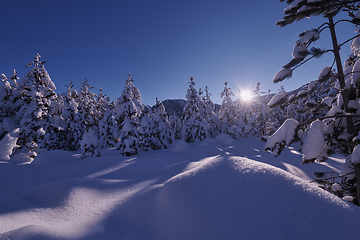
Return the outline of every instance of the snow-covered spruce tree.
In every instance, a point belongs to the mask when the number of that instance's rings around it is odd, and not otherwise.
[[[0,82],[1,80],[0,87],[0,117],[2,118],[7,115],[8,110],[6,109],[6,105],[8,102],[12,92],[12,88],[9,82],[8,83],[8,79],[5,74],[1,74],[0,77]]]
[[[235,96],[231,90],[227,85],[229,83],[225,82],[224,90],[221,94],[221,98],[223,98],[222,104],[221,104],[219,112],[219,118],[221,126],[221,132],[227,133],[233,137],[237,138],[238,133],[235,124],[237,120],[236,106],[235,105],[231,98],[231,96]]]
[[[145,106],[140,117],[139,130],[139,146],[142,150],[147,151],[155,148],[153,146],[154,143],[158,143],[158,141],[154,136],[154,132],[153,128],[154,128],[153,120],[150,116],[150,111],[149,107]]]
[[[186,97],[187,101],[184,107],[182,124],[182,129],[181,136],[183,141],[190,142],[194,142],[196,139],[201,141],[205,139],[209,134],[209,130],[210,126],[208,122],[203,118],[199,110],[199,103],[201,100],[195,88],[195,83],[193,77],[190,78],[189,86]]]
[[[351,161],[353,165],[357,183],[357,191],[354,203],[359,203],[360,197],[360,158],[357,158],[357,141],[351,141],[359,134],[360,126],[358,116],[351,113],[358,108],[358,101],[354,90],[359,78],[355,62],[351,70],[345,75],[340,57],[340,48],[352,39],[347,40],[344,43],[338,44],[335,26],[341,22],[349,22],[355,24],[360,24],[359,1],[321,0],[304,0],[302,1],[286,1],[289,5],[284,11],[285,17],[281,20],[277,22],[277,25],[284,26],[307,17],[321,15],[326,19],[326,22],[318,28],[306,31],[300,35],[300,39],[297,41],[293,51],[293,59],[276,74],[273,81],[276,83],[290,77],[295,69],[314,57],[318,57],[325,53],[330,52],[334,53],[334,61],[336,65],[337,71],[333,76],[337,78],[339,85],[339,92],[334,103],[324,118],[301,123],[293,119],[288,119],[284,123],[267,141],[264,149],[273,151],[275,156],[280,154],[285,145],[290,144],[295,141],[300,141],[303,154],[303,163],[326,160],[327,154],[340,149],[344,154],[351,155]],[[333,49],[327,50],[314,47],[308,50],[310,44],[319,39],[321,32],[328,28],[330,32]],[[342,10],[348,12],[351,20],[343,19],[334,23],[333,18]],[[356,42],[357,34],[352,43]],[[346,62],[347,64],[355,59]]]
[[[117,100],[115,112],[116,114],[116,119],[119,125],[119,140],[117,144],[117,149],[119,149],[123,155],[130,156],[138,153],[138,143],[139,135],[138,131],[139,123],[139,118],[142,112],[141,96],[140,92],[137,87],[133,83],[133,79],[129,72],[129,76],[126,81],[124,89],[121,94],[121,95]]]
[[[39,147],[39,148],[54,149],[58,148],[57,143],[59,128],[54,122],[51,114],[50,107],[52,103],[57,101],[57,96],[55,92],[56,88],[54,83],[51,80],[49,75],[44,67],[44,62],[40,60],[40,55],[38,54],[34,57],[34,61],[28,64],[27,66],[33,67],[31,71],[26,74],[19,83],[19,91],[21,91],[21,98],[17,99],[23,104],[18,113],[23,115],[19,116],[20,120],[20,132],[18,142],[21,146],[25,146],[26,143],[34,141]]]
[[[257,134],[258,136],[262,136],[266,135],[271,134],[270,129],[271,129],[270,125],[276,124],[270,122],[270,110],[267,104],[266,99],[260,94],[264,94],[266,92],[261,92],[260,88],[261,84],[262,83],[258,82],[257,83],[256,87],[254,91],[254,96],[252,102],[252,112],[254,113],[255,117],[251,125],[252,125],[255,130],[256,128]]]
[[[103,89],[101,87],[99,90],[99,93],[96,98],[95,105],[95,122],[98,123],[103,118],[105,113],[108,110],[106,109],[110,109],[114,110],[114,107],[111,102],[109,97],[108,97],[103,93]]]
[[[86,79],[85,79],[83,83],[81,84],[79,94],[78,92],[78,97],[76,100],[78,104],[78,114],[81,114],[82,120],[82,124],[84,128],[83,134],[84,133],[88,131],[93,130],[95,134],[98,134],[98,128],[97,130],[98,123],[97,114],[95,105],[96,101],[96,94],[90,90],[93,88]]]
[[[105,149],[109,148],[116,147],[116,140],[119,136],[118,131],[118,124],[116,120],[116,118],[115,111],[110,108],[107,108],[105,112],[103,118],[100,120],[99,125],[99,148],[101,149]]]
[[[170,125],[167,114],[164,107],[163,102],[158,101],[157,97],[156,99],[156,103],[152,108],[153,132],[154,136],[158,141],[158,146],[154,145],[154,150],[159,149],[164,149],[169,147],[174,140],[175,139],[175,135],[173,131],[171,130]]]
[[[169,118],[170,130],[174,132],[174,138],[180,140],[181,138],[181,131],[182,127],[180,118],[177,115],[173,114],[169,116]]]
[[[125,110],[125,115],[124,119],[120,125],[120,135],[117,147],[123,155],[128,156],[136,155],[138,154],[139,142],[139,134],[138,130],[139,126],[138,119],[135,112],[131,112],[131,108],[128,104]]]
[[[13,72],[13,76],[9,79],[8,80],[5,74],[1,74],[0,79],[1,83],[0,88],[0,115],[1,119],[6,118],[13,118],[18,111],[21,106],[20,101],[16,101],[21,97],[21,92],[17,91],[18,83],[17,83],[19,79],[16,71],[14,68]]]
[[[202,98],[204,104],[200,105],[204,107],[200,110],[204,118],[210,124],[209,133],[212,138],[215,138],[221,131],[221,127],[220,123],[219,116],[214,112],[215,106],[211,99],[211,95],[207,86],[205,88],[204,94],[205,94]],[[199,95],[201,98],[202,93],[200,93],[200,88],[199,90]]]
[[[99,135],[99,148],[102,149],[110,148],[116,146],[116,140],[118,136],[118,125],[116,119],[115,111],[113,102],[110,102],[110,100],[107,96],[103,94],[103,90],[104,89],[100,88],[99,93],[96,100],[95,107],[95,118],[98,123]]]
[[[78,92],[73,88],[74,84],[70,81],[69,85],[64,85],[68,88],[66,93],[62,93],[59,99],[59,102],[61,113],[59,116],[54,116],[56,121],[61,127],[62,131],[60,132],[60,136],[59,140],[62,146],[61,149],[69,151],[75,151],[79,150],[81,146],[80,143],[82,139],[84,131],[83,121],[82,115],[78,113],[78,103],[75,101],[78,97]]]

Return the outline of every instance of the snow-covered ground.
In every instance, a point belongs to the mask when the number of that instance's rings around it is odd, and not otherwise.
[[[121,156],[115,149],[104,150],[101,157],[93,157],[81,159],[79,154],[60,151],[52,151],[40,153],[30,165],[10,162],[0,162],[0,239],[165,239],[302,239],[358,239],[360,226],[360,208],[352,205],[310,183],[314,171],[340,171],[343,159],[334,157],[324,164],[300,165],[301,155],[293,149],[287,149],[277,158],[263,151],[264,143],[257,138],[233,140],[221,135],[217,139],[190,144],[180,141],[167,150],[143,152],[134,157]]]

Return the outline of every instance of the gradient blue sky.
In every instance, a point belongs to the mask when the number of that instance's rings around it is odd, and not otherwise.
[[[313,60],[295,71],[293,78],[277,84],[272,83],[273,75],[290,60],[293,47],[301,32],[318,26],[325,20],[321,17],[306,19],[282,28],[274,24],[283,17],[283,10],[287,5],[274,0],[241,1],[219,0],[189,0],[176,1],[162,0],[145,1],[133,0],[126,1],[118,0],[64,0],[60,1],[44,0],[31,1],[17,0],[1,0],[0,5],[1,12],[0,19],[0,72],[10,77],[14,68],[18,71],[20,77],[24,76],[29,69],[24,65],[33,60],[33,56],[38,52],[46,62],[45,66],[57,87],[57,93],[66,92],[65,84],[72,80],[75,84],[75,88],[79,89],[81,82],[86,78],[94,88],[96,94],[101,86],[105,94],[113,100],[121,94],[128,73],[131,72],[135,84],[140,90],[144,104],[154,105],[156,96],[159,100],[172,99],[185,99],[190,76],[194,77],[197,89],[208,87],[215,103],[221,103],[220,95],[226,80],[234,93],[246,88],[254,89],[257,82],[261,82],[263,91],[270,89],[275,94],[282,84],[289,91],[317,78],[322,68],[332,64],[332,55]],[[353,35],[354,27],[342,22],[337,28],[340,42]],[[328,31],[324,31],[316,46],[323,48],[331,48]],[[342,57],[344,61],[350,51],[350,45],[344,45]]]

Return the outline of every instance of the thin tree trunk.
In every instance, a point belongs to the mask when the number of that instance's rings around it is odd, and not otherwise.
[[[345,88],[345,83],[343,70],[339,50],[340,52],[340,49],[337,40],[335,30],[335,28],[332,16],[331,16],[327,19],[329,19],[329,27],[331,35],[333,46],[334,54],[338,72],[338,77],[340,85],[340,89],[343,99],[345,112],[349,111],[348,110],[348,106],[347,106],[349,102],[348,92]],[[357,198],[360,206],[360,164],[359,164],[354,167],[356,177],[357,191]],[[352,116],[348,116],[347,118],[346,116],[347,126],[347,130],[349,134],[353,134],[354,132],[354,125],[353,121]],[[349,149],[351,153],[353,150],[353,145],[351,141],[349,141]]]
[[[337,66],[338,77],[340,85],[340,91],[342,95],[344,103],[344,108],[347,113],[348,110],[348,105],[349,101],[348,92],[345,88],[345,83],[343,69],[339,51],[340,51],[339,45],[338,44],[336,35],[335,28],[332,16],[331,16],[327,19],[329,19],[329,27],[331,35],[336,64]],[[346,116],[347,126],[347,130],[350,135],[354,132],[354,127],[353,120],[351,116],[347,117]],[[352,151],[351,147],[350,148]]]

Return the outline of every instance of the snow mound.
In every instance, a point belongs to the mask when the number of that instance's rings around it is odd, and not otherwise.
[[[10,162],[12,163],[19,164],[27,164],[32,163],[33,159],[29,157],[28,153],[20,153],[16,154],[16,155],[12,157]]]
[[[175,141],[171,146],[171,151],[178,153],[188,151],[189,149],[189,144],[183,140],[177,140],[179,141]]]
[[[190,148],[181,154],[168,150],[150,151],[130,158],[120,155],[117,151],[109,150],[106,156],[84,159],[76,158],[69,153],[61,151],[42,152],[35,158],[36,164],[25,165],[2,163],[0,170],[0,182],[7,183],[0,186],[0,239],[63,239],[93,240],[102,239],[164,240],[171,239],[302,239],[355,239],[358,235],[360,209],[304,180],[294,176],[311,176],[314,171],[326,171],[330,167],[340,172],[341,160],[329,160],[329,167],[316,163],[312,166],[300,164],[301,156],[293,150],[285,149],[282,155],[275,159],[269,153],[258,150],[262,148],[263,142],[256,138],[234,140],[230,146],[222,146],[226,136],[219,136],[206,146],[198,149],[198,143],[189,144],[183,141],[174,142],[174,147],[181,149]],[[253,157],[261,162],[248,159]]]
[[[350,239],[355,237],[355,230],[351,233],[348,229],[358,228],[360,225],[356,219],[360,211],[339,198],[280,169],[245,158],[237,157],[216,157],[208,159],[206,163],[196,168],[175,176],[167,181],[156,198],[156,219],[158,239],[295,239]],[[340,219],[346,219],[347,224],[340,224],[336,220],[330,223],[326,220],[334,216]],[[319,229],[333,229],[330,231],[324,231]]]
[[[231,145],[233,141],[233,139],[227,134],[222,133],[215,137],[214,142],[219,144],[223,146]]]
[[[74,160],[74,158],[72,154],[66,151],[60,150],[54,150],[52,151],[46,151],[42,152],[33,160],[32,164],[35,165],[47,165],[51,164],[51,165],[55,163],[59,163],[70,160]]]

